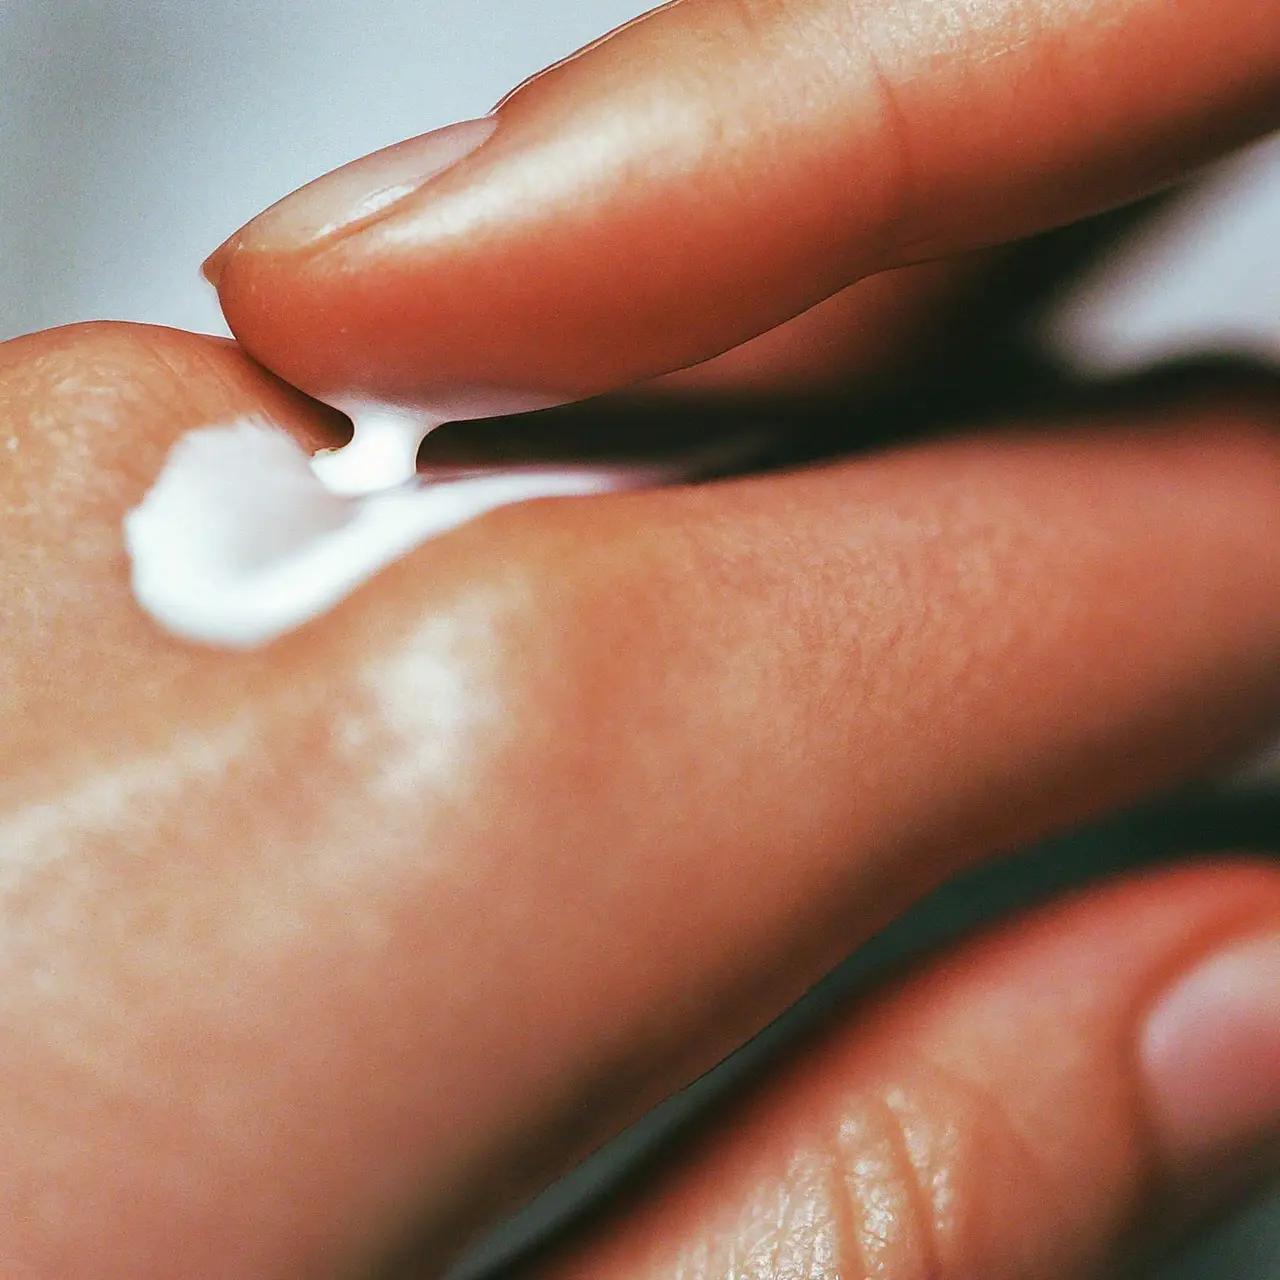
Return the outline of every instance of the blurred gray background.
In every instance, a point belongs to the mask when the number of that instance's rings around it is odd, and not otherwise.
[[[647,7],[639,0],[144,0],[0,0],[0,337],[91,318],[127,319],[225,333],[213,296],[196,275],[202,257],[253,213],[309,178],[380,145],[483,112],[520,79]],[[1050,358],[1085,375],[1131,370],[1171,355],[1233,351],[1280,365],[1280,138],[1272,138],[1225,162],[1066,289],[1038,336]],[[1244,799],[1182,801],[1114,821],[953,886],[847,966],[775,1038],[865,981],[882,963],[1083,874],[1101,874],[1186,845],[1280,845],[1280,819],[1273,799],[1250,792]],[[1245,1213],[1159,1273],[1160,1280],[1273,1280],[1280,1275],[1279,1194]],[[716,1079],[670,1103],[663,1116],[633,1132],[482,1248],[461,1270],[472,1275],[502,1261],[528,1234],[540,1232],[718,1086]]]

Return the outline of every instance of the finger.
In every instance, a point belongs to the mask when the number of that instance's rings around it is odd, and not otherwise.
[[[1133,197],[1280,120],[1280,35],[1272,0],[1241,0],[1226,23],[1216,0],[1085,0],[1067,5],[1021,0],[848,4],[843,0],[679,0],[520,87],[493,116],[380,153],[288,199],[235,236],[208,264],[232,328],[253,354],[288,380],[334,403],[394,402],[444,417],[473,417],[606,391],[710,357],[763,332],[873,271],[1018,236]]]
[[[985,262],[974,254],[875,274],[844,289],[796,317],[716,357],[647,382],[638,389],[643,395],[671,394],[701,398],[845,393],[919,371],[924,364],[970,331],[956,323],[961,309],[979,282]]]
[[[976,341],[973,325],[958,322],[979,306],[994,327],[1015,314],[1020,300],[1000,296],[989,253],[886,272],[863,280],[772,331],[702,364],[645,382],[576,410],[456,423],[433,431],[418,449],[419,470],[459,462],[482,465],[497,461],[545,463],[559,459],[656,459],[722,443],[727,456],[750,456],[753,440],[780,444],[784,433],[794,447],[797,426],[817,437],[826,418],[828,438],[822,449],[829,454],[839,447],[829,434],[866,443],[873,430],[902,428],[892,412],[874,413],[869,405],[943,369]],[[857,419],[848,412],[848,398],[864,397]]]
[[[0,575],[5,586],[0,757],[0,995],[11,1034],[0,1042],[1,1211],[11,1272],[41,1275],[174,1273],[173,1258],[208,1258],[207,1273],[269,1277],[356,1273],[411,1225],[427,1229],[441,1259],[473,1228],[718,1057],[779,1010],[852,945],[962,863],[1230,757],[1280,717],[1277,453],[1264,402],[1192,411],[1161,429],[1114,428],[933,447],[852,465],[686,490],[510,509],[422,547],[324,619],[263,650],[235,655],[181,645],[156,632],[130,601],[119,529],[177,431],[198,421],[264,411],[300,431],[324,427],[232,346],[159,331],[96,328],[27,339],[0,353],[0,418],[7,426]]]
[[[772,1079],[726,1109],[663,1170],[533,1272],[542,1280],[656,1280],[660,1277],[876,1276],[877,1280],[970,1280],[977,1275],[1012,1280],[1102,1280],[1177,1242],[1202,1214],[1280,1170],[1280,870],[1237,865],[1162,873],[1056,905],[941,958],[858,1009],[801,1052]]]

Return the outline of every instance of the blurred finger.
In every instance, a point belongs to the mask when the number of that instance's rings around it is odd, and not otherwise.
[[[1034,1280],[1103,1280],[1179,1240],[1204,1212],[1265,1183],[1280,1166],[1280,868],[1223,865],[1155,874],[1050,907],[943,956],[853,1011],[768,1081],[723,1111],[640,1190],[531,1271],[542,1280],[656,1280],[660,1277],[874,1276],[878,1280]]]

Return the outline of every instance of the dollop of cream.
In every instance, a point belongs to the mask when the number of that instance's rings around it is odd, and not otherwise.
[[[217,647],[248,649],[264,645],[326,612],[385,567],[429,539],[499,507],[536,498],[576,496],[638,488],[678,479],[688,468],[643,465],[507,468],[442,479],[417,478],[412,465],[425,428],[403,420],[375,425],[361,445],[311,458],[286,432],[256,419],[192,431],[177,441],[153,487],[125,520],[124,539],[132,565],[132,587],[139,605],[161,626],[180,638]]]
[[[437,421],[389,409],[371,409],[351,414],[354,428],[352,440],[342,448],[322,451],[312,458],[312,467],[323,484],[333,492],[355,496],[369,494],[406,483],[416,475],[418,452],[426,435],[438,425]]]

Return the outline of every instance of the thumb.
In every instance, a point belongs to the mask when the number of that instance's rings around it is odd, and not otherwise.
[[[996,0],[980,6],[956,0],[677,0],[521,86],[491,116],[421,137],[360,160],[283,201],[233,237],[207,264],[232,329],[252,354],[291,383],[345,408],[387,402],[448,419],[529,408],[605,391],[705,359],[769,329],[870,272],[1036,231],[1135,196],[1280,120],[1280,30],[1273,0],[1238,0],[1225,23],[1219,0],[1072,0]]]

